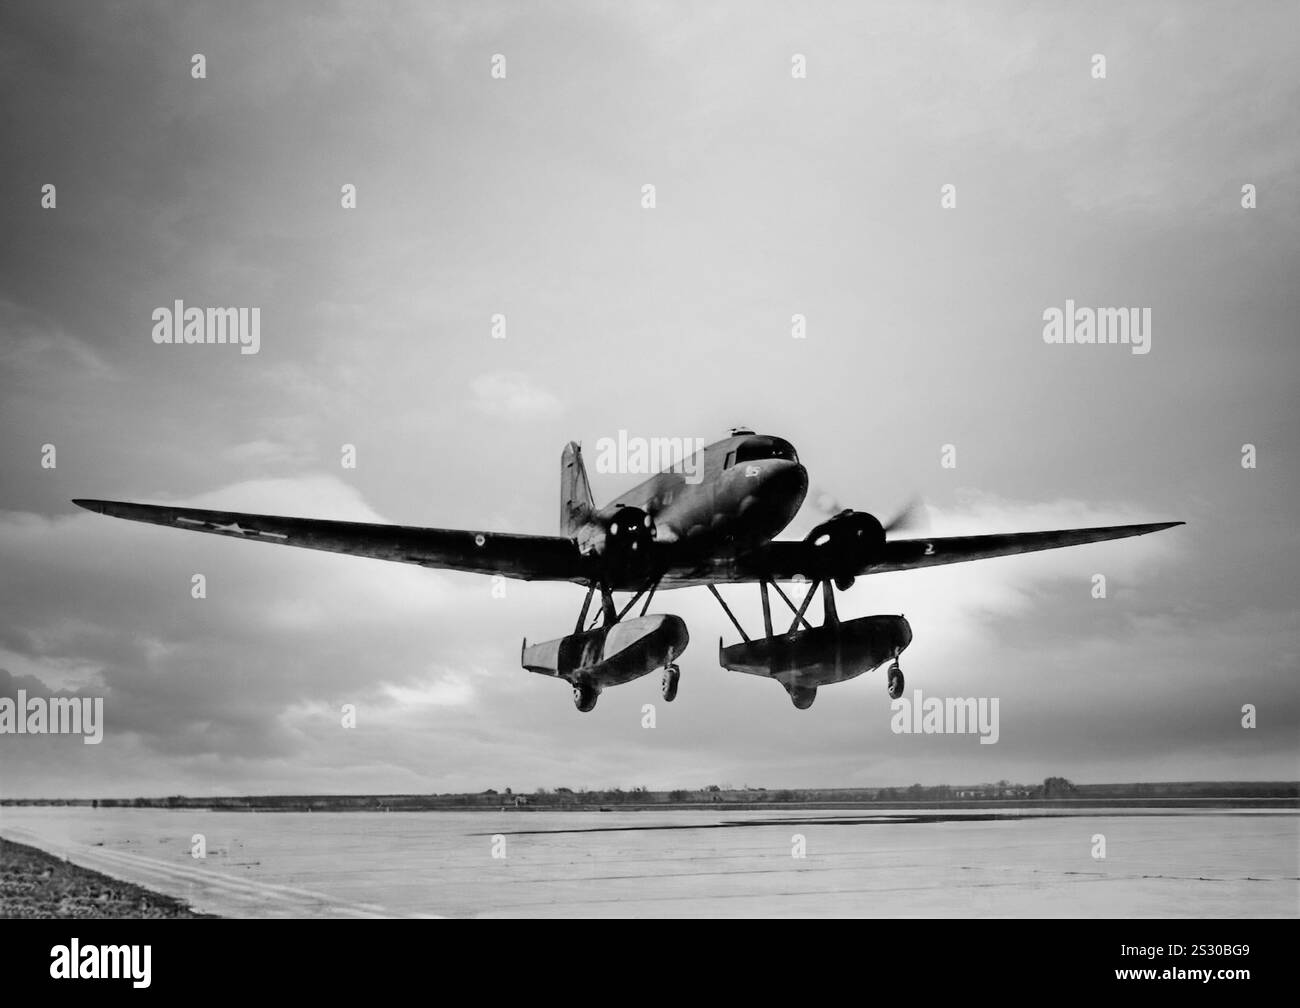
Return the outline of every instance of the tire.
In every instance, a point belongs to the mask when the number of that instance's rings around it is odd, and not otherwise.
[[[677,665],[671,665],[664,669],[661,687],[662,696],[665,702],[672,702],[677,696],[680,678],[680,671]]]
[[[575,684],[573,688],[574,702],[576,709],[583,713],[590,712],[595,706],[600,692],[585,684]]]
[[[793,704],[797,709],[805,710],[811,707],[816,698],[817,690],[815,687],[796,687],[790,691],[790,696]]]
[[[888,672],[888,682],[887,680],[888,693],[892,701],[900,698],[905,688],[905,680],[900,667],[896,664],[891,666]]]

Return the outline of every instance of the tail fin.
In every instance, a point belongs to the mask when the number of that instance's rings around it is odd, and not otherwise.
[[[565,536],[575,536],[579,528],[589,519],[594,510],[594,504],[586,471],[582,458],[581,447],[575,442],[570,442],[563,450],[561,468],[561,500],[560,533]]]

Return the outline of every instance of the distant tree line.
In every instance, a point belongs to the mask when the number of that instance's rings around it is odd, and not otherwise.
[[[902,787],[830,789],[768,789],[710,784],[700,788],[652,791],[643,786],[590,790],[565,787],[541,788],[526,796],[505,788],[500,792],[490,787],[479,793],[332,796],[302,795],[219,797],[190,797],[177,795],[153,798],[96,799],[0,799],[0,805],[38,805],[155,808],[166,809],[205,808],[235,811],[384,811],[600,808],[617,806],[704,805],[860,805],[870,803],[920,804],[1001,801],[1165,801],[1210,802],[1225,799],[1241,802],[1300,804],[1300,782],[1187,782],[1077,785],[1063,777],[1048,777],[1039,785],[1022,785],[1005,780],[974,785],[913,785]]]

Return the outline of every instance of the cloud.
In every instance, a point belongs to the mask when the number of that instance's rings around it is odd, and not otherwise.
[[[528,419],[558,415],[563,409],[561,402],[556,396],[538,385],[527,375],[516,372],[494,372],[476,377],[470,383],[474,408],[485,414],[513,419]]]
[[[342,696],[388,704],[388,689],[431,688],[421,625],[455,599],[441,575],[413,567],[291,549],[233,550],[230,543],[81,512],[51,519],[29,514],[0,512],[0,603],[7,615],[0,642],[9,664],[46,681],[91,679],[106,694],[107,748],[124,745],[183,759],[283,757],[294,751],[294,738],[280,729],[279,713],[307,699]],[[192,497],[187,503],[277,513],[322,513],[349,520],[383,520],[354,490],[335,477],[312,477],[246,482]],[[206,598],[191,597],[191,577],[198,572],[206,578]]]
[[[17,388],[22,389],[34,382],[43,383],[56,376],[98,380],[112,380],[121,376],[91,345],[67,332],[53,320],[32,309],[24,307],[12,301],[0,298],[0,351],[0,373]]]
[[[470,703],[475,696],[473,685],[468,677],[453,670],[444,670],[425,678],[405,685],[385,684],[384,691],[396,706],[408,714],[418,715],[421,708],[430,707],[463,707]]]
[[[266,466],[300,464],[310,458],[310,454],[300,447],[285,442],[266,439],[257,439],[231,446],[223,452],[223,457],[236,464]]]

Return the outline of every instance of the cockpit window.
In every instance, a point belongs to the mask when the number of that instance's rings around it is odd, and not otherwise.
[[[749,438],[739,444],[734,453],[735,464],[767,459],[783,459],[798,463],[798,457],[792,445],[784,439],[758,436]]]

